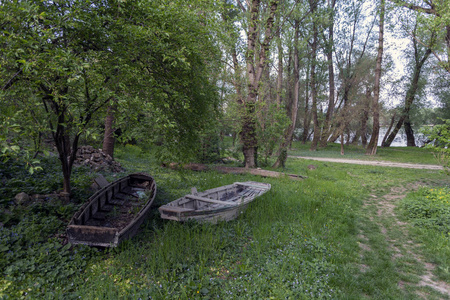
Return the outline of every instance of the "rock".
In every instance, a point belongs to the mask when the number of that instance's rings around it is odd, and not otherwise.
[[[29,195],[23,192],[20,193],[15,196],[15,203],[18,205],[22,205],[29,201],[30,199]]]
[[[122,172],[123,170],[119,162],[114,161],[112,157],[104,153],[103,153],[101,149],[95,149],[91,146],[82,146],[78,148],[77,157],[75,161],[75,165],[83,165],[88,166],[95,170],[109,170],[113,172]]]

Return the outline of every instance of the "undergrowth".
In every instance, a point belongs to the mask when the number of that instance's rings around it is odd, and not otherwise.
[[[402,201],[401,207],[406,217],[410,220],[414,226],[435,230],[441,232],[446,236],[450,236],[450,188],[436,188],[432,189],[426,188],[422,188],[418,191],[409,195],[409,196]]]
[[[317,168],[313,170],[306,168],[312,162],[288,159],[285,172],[308,176],[307,180],[297,181],[286,178],[262,178],[249,175],[220,174],[215,172],[176,171],[160,167],[151,152],[135,146],[117,148],[116,157],[128,172],[147,172],[157,181],[158,191],[150,216],[138,235],[113,249],[100,249],[64,244],[65,236],[64,231],[71,216],[88,196],[91,180],[97,174],[87,169],[77,168],[74,172],[74,188],[79,193],[71,203],[65,203],[51,198],[18,206],[12,201],[15,194],[22,191],[32,194],[53,192],[62,186],[58,162],[53,158],[41,160],[44,169],[31,177],[13,165],[0,165],[3,174],[0,190],[0,202],[3,220],[0,226],[0,299],[233,299],[312,299],[361,299],[360,285],[369,296],[388,295],[393,290],[379,291],[384,287],[378,280],[359,282],[359,271],[353,267],[359,260],[357,228],[362,202],[369,194],[369,189],[381,192],[400,182],[423,180],[442,180],[443,175],[433,171],[403,171],[399,169],[344,165],[314,162]],[[191,187],[196,186],[199,191],[235,182],[248,180],[264,181],[272,184],[272,190],[257,199],[235,220],[214,225],[191,222],[181,223],[160,219],[157,207],[190,192]],[[104,173],[110,182],[124,174]]]
[[[436,274],[441,280],[450,281],[450,189],[447,187],[429,188],[423,187],[419,191],[410,193],[401,203],[400,210],[405,218],[410,221],[413,226],[412,231],[417,242],[421,244],[428,258],[436,264]]]

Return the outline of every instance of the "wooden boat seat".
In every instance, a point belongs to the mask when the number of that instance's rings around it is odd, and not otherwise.
[[[95,183],[101,188],[103,188],[109,185],[109,183],[104,176],[100,174],[97,178],[94,179]]]
[[[96,220],[100,220],[101,221],[105,220],[107,216],[107,212],[102,212],[98,211],[98,212],[94,214],[92,218]]]
[[[263,189],[267,189],[264,186],[256,185],[243,182],[236,182],[234,183],[238,185],[245,186],[254,188]]]
[[[164,209],[164,211],[177,213],[180,212],[192,211],[195,209],[186,208],[178,206],[165,206]]]
[[[114,199],[109,200],[108,203],[108,204],[120,206],[123,206],[125,202],[124,200],[116,199],[112,198]]]
[[[225,201],[215,200],[204,197],[193,195],[186,195],[185,198],[187,198],[200,201],[212,203],[217,204],[234,206],[239,204],[237,203]]]

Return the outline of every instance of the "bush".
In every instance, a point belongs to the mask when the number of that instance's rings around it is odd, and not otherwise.
[[[430,128],[425,128],[421,130],[428,138],[430,142],[428,143],[426,147],[432,150],[439,163],[443,166],[447,174],[450,175],[450,119],[440,119],[445,123],[438,125],[436,125]]]
[[[0,161],[0,206],[11,204],[15,195],[21,192],[25,192],[29,195],[36,194],[51,194],[63,188],[63,177],[59,159],[55,156],[42,156],[40,159],[42,169],[36,171],[31,177],[28,170],[24,168],[20,161],[12,160],[4,161]],[[75,167],[72,173],[71,180],[73,188],[72,191],[72,199],[76,202],[83,202],[90,194],[89,188],[92,179],[97,176],[87,167]]]
[[[412,193],[402,201],[401,206],[404,215],[410,220],[412,220],[414,225],[424,228],[433,229],[443,232],[446,235],[450,235],[450,188],[436,188],[438,189],[421,188],[419,191]]]

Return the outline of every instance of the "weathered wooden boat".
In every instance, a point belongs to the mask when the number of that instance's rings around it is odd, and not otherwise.
[[[248,205],[252,201],[257,197],[265,193],[270,190],[271,185],[267,183],[250,181],[246,182],[236,182],[232,184],[204,191],[199,193],[194,187],[191,193],[160,207],[159,210],[162,218],[177,221],[186,221],[191,219],[203,222],[217,223],[219,221],[228,221],[236,218]]]
[[[90,246],[113,247],[117,246],[123,240],[130,238],[136,234],[140,226],[147,216],[156,194],[157,189],[155,181],[151,176],[141,173],[136,173],[121,178],[105,186],[92,195],[89,199],[72,218],[66,230],[69,242],[73,244],[85,244]]]

